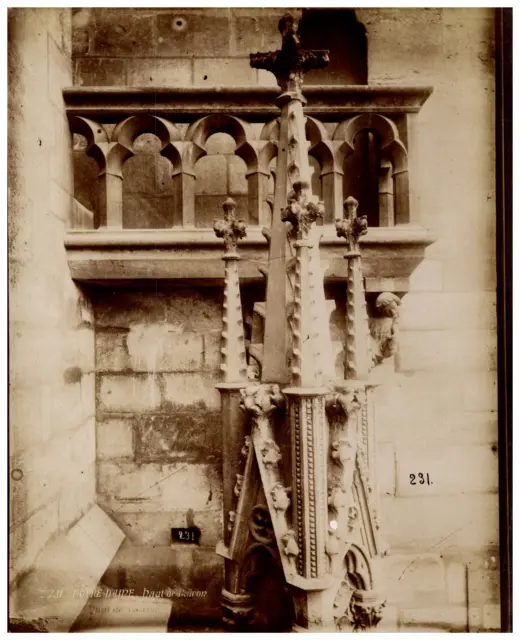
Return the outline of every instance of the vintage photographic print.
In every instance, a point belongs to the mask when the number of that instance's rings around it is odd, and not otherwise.
[[[511,630],[510,416],[505,355],[507,264],[502,255],[508,211],[512,10],[491,8],[195,7],[17,8],[8,9],[9,502],[9,630],[49,632],[489,632]]]

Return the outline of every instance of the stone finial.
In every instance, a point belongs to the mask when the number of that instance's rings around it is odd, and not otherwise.
[[[304,74],[313,69],[323,68],[328,64],[329,58],[327,50],[305,50],[301,48],[298,33],[298,22],[290,13],[286,13],[279,21],[279,29],[282,36],[282,46],[279,51],[250,54],[250,63],[253,68],[258,68],[267,70],[274,74],[282,91],[296,93],[301,96],[301,91]]]
[[[228,198],[223,204],[224,214],[224,219],[214,221],[214,231],[217,237],[223,238],[226,251],[225,258],[238,258],[237,249],[238,240],[246,236],[246,230],[247,226],[244,220],[235,218],[236,203],[232,198]]]
[[[349,246],[349,251],[358,251],[358,246],[359,238],[367,233],[368,227],[367,218],[365,215],[361,216],[357,216],[358,201],[350,196],[344,201],[344,219],[336,219],[336,228],[337,236],[345,238]]]
[[[323,218],[324,212],[324,207],[321,201],[316,204],[312,202],[307,202],[307,194],[310,187],[309,183],[305,181],[296,181],[293,185],[293,190],[289,193],[287,207],[282,212],[282,220],[290,222],[292,225],[294,235],[301,231],[304,235],[308,234],[312,224],[319,218]]]

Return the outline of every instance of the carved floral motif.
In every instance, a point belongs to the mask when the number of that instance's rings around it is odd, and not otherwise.
[[[217,237],[223,238],[225,246],[226,253],[232,255],[236,254],[238,240],[246,236],[246,231],[247,225],[243,219],[236,220],[235,215],[236,204],[233,199],[229,198],[223,203],[224,215],[224,220],[215,220],[213,228]]]
[[[285,402],[284,396],[281,393],[278,385],[260,384],[249,386],[241,390],[241,399],[240,406],[244,411],[248,411],[253,416],[257,418],[265,418],[270,415],[273,411],[284,406]]]
[[[291,502],[289,496],[290,488],[285,488],[281,483],[276,483],[271,490],[271,495],[273,503],[274,508],[278,511],[285,512],[289,507]]]
[[[283,543],[284,545],[283,550],[285,554],[289,559],[290,563],[294,570],[296,557],[299,555],[299,549],[298,545],[296,541],[296,534],[293,529],[289,529],[283,538]]]
[[[308,192],[311,186],[308,182],[298,180],[293,185],[293,189],[288,196],[288,205],[282,212],[282,220],[291,223],[292,227],[292,234],[296,235],[300,233],[305,237],[307,236],[313,223],[317,220],[323,218],[324,212],[324,207],[323,202],[308,202]]]
[[[234,489],[234,493],[237,498],[240,496],[241,491],[244,479],[244,475],[238,474],[236,476],[236,483]]]
[[[343,219],[337,219],[335,224],[336,228],[337,236],[345,238],[351,251],[358,250],[358,246],[359,238],[367,233],[368,227],[367,216],[357,216],[358,201],[350,196],[345,200],[345,206],[344,208],[345,214]]]
[[[266,468],[272,468],[276,466],[282,458],[280,450],[277,444],[271,439],[267,439],[263,444],[261,449],[262,457],[262,461]]]

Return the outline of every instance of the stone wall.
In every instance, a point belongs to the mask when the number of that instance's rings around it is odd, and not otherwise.
[[[499,628],[498,549],[498,491],[496,336],[494,98],[494,21],[491,9],[363,9],[356,12],[367,29],[369,82],[432,84],[435,90],[415,119],[410,149],[412,204],[419,212],[421,223],[437,235],[438,241],[426,250],[426,259],[412,275],[411,291],[405,296],[401,310],[400,350],[396,360],[397,375],[386,380],[377,395],[378,433],[384,467],[382,492],[383,528],[393,553],[433,552],[441,556],[445,565],[444,581],[454,582],[451,562],[466,563],[470,629]],[[432,485],[410,485],[410,474],[429,473]],[[457,598],[452,591],[449,599],[454,606]]]
[[[71,56],[71,17],[68,9],[10,9],[9,14],[9,155],[8,168],[9,190],[9,257],[10,475],[10,582],[14,582],[32,568],[39,553],[49,541],[72,526],[95,500],[94,341],[92,306],[87,296],[70,278],[63,241],[71,210],[73,186],[70,137],[61,90],[72,83]]]
[[[499,625],[495,293],[494,91],[493,12],[489,9],[358,9],[355,15],[366,26],[368,45],[368,79],[370,83],[433,84],[434,92],[414,120],[410,151],[411,202],[422,222],[439,238],[411,277],[411,290],[402,300],[400,349],[394,367],[376,393],[382,526],[391,550],[386,562],[390,597],[386,624],[395,627],[466,629],[497,629]],[[220,306],[218,293],[203,289],[195,291],[100,293],[96,298],[98,496],[147,557],[148,577],[161,565],[159,585],[176,572],[175,581],[218,580],[218,567],[204,577],[188,551],[168,549],[170,527],[192,519],[203,524],[208,559],[219,530],[218,398],[212,390],[216,372]],[[73,14],[74,82],[85,85],[273,84],[271,76],[248,68],[248,52],[278,48],[277,21],[282,10],[126,10],[80,9]],[[219,175],[232,176],[229,149],[227,160],[211,160],[198,186],[200,196],[212,198],[208,221],[222,196],[212,182]],[[430,484],[411,484],[410,474],[429,474]],[[129,573],[136,557],[131,549],[121,565]],[[134,195],[153,197],[151,185],[139,191],[137,180]],[[169,412],[173,405],[183,417],[182,422]],[[175,434],[176,444],[164,440],[166,432]],[[208,462],[208,450],[215,446],[215,460]],[[143,164],[132,175],[143,175]],[[152,179],[163,174],[154,168]],[[202,441],[197,426],[205,428]]]
[[[97,419],[96,433],[98,502],[127,535],[127,540],[105,580],[115,588],[134,588],[139,594],[166,589],[188,588],[206,593],[196,605],[200,614],[217,616],[222,566],[214,551],[222,530],[222,503],[220,397],[214,386],[218,379],[219,361],[221,292],[184,290],[152,292],[102,290],[94,298],[96,323]],[[198,526],[202,533],[198,549],[172,544],[171,527]],[[175,598],[176,606],[193,606],[193,602]]]

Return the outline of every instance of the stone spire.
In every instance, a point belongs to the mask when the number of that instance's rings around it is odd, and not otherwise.
[[[305,101],[301,91],[304,74],[310,70],[325,67],[328,61],[328,51],[310,51],[301,49],[297,29],[297,21],[289,14],[285,14],[279,22],[279,29],[282,35],[282,48],[274,52],[250,54],[251,66],[271,71],[276,77],[282,93],[276,101],[281,110],[273,214],[271,230],[266,299],[266,312],[262,374],[263,382],[291,383],[290,363],[291,359],[290,318],[293,294],[288,272],[288,263],[291,256],[291,250],[288,243],[286,226],[280,214],[286,207],[289,192],[293,190],[294,183],[298,181],[308,190],[310,183],[310,174],[303,108]]]
[[[343,237],[347,242],[348,250],[344,257],[348,261],[347,274],[346,317],[345,362],[345,379],[364,381],[368,379],[370,368],[369,333],[367,312],[359,245],[359,238],[367,232],[367,216],[357,216],[358,202],[352,197],[348,197],[344,204],[345,218],[336,220],[336,229],[338,237]]]
[[[223,238],[225,247],[225,253],[223,257],[225,264],[225,279],[223,313],[223,324],[221,354],[221,360],[222,382],[229,382],[245,381],[247,377],[247,369],[241,300],[239,283],[237,241],[246,236],[246,225],[244,221],[235,219],[236,202],[229,197],[223,204],[224,216],[223,220],[216,220],[214,224],[214,230],[217,237]]]

